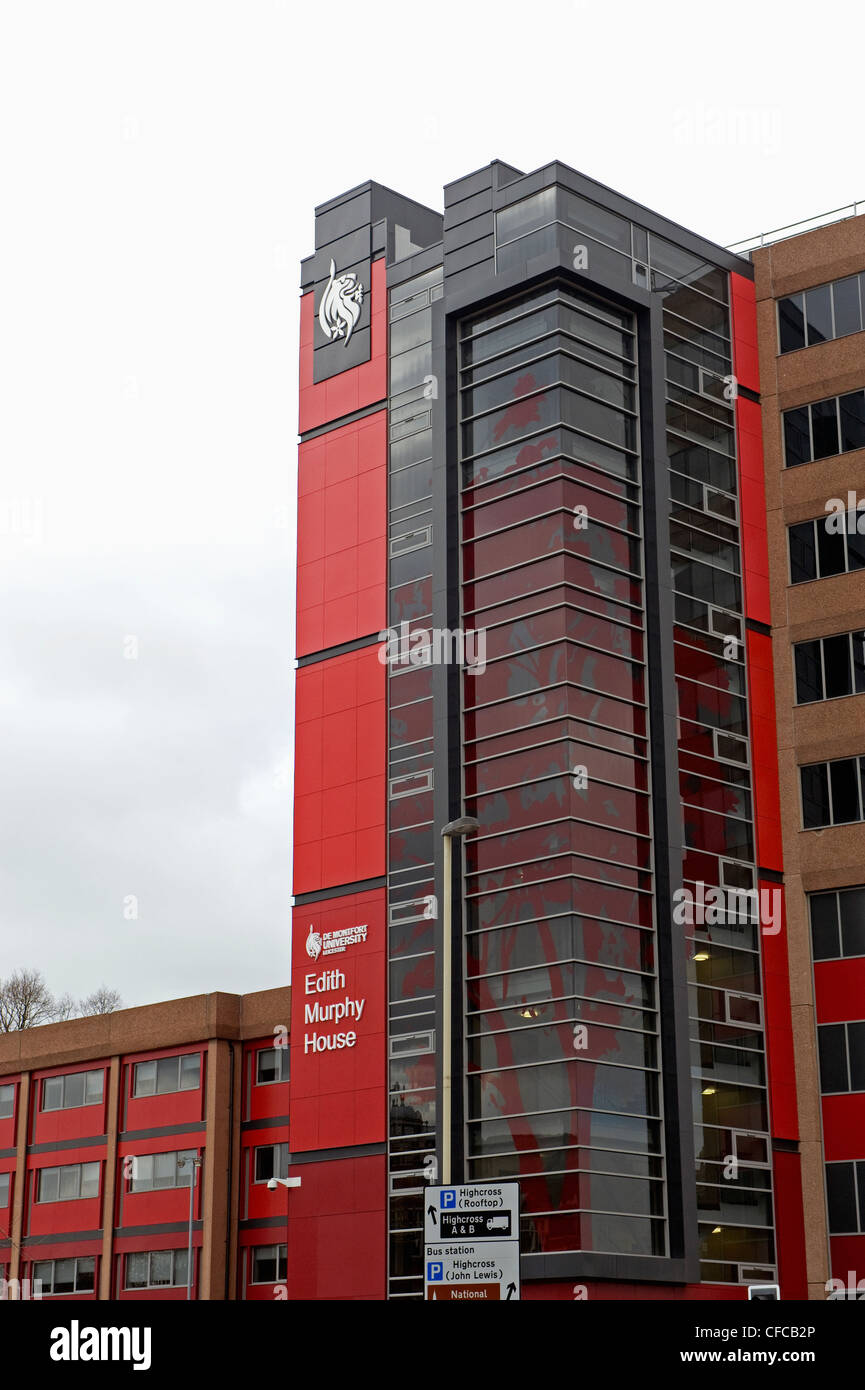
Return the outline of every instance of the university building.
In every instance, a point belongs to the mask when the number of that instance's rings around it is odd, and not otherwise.
[[[865,578],[855,495],[865,495],[865,222],[855,216],[737,253],[718,246],[557,162],[528,174],[497,161],[444,187],[443,214],[368,182],[315,209],[314,253],[302,263],[292,988],[239,998],[220,994],[0,1038],[0,1222],[6,1169],[9,1230],[0,1247],[7,1277],[50,1277],[73,1297],[187,1297],[189,1184],[179,1158],[204,1156],[193,1195],[193,1296],[204,1298],[423,1299],[423,1207],[430,1182],[519,1182],[523,1299],[745,1299],[749,1283],[779,1282],[783,1299],[826,1298],[828,1280],[865,1270]]]

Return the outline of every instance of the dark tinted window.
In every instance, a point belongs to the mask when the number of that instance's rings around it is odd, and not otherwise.
[[[817,564],[816,549],[813,520],[789,527],[790,570],[792,584],[813,580],[817,577]]]
[[[847,1037],[850,1078],[850,1090],[855,1091],[865,1091],[865,1022],[853,1022],[847,1024]]]
[[[827,284],[807,291],[805,295],[805,313],[809,346],[828,340],[833,338],[831,298],[831,285]]]
[[[780,349],[782,353],[799,349],[806,345],[802,294],[798,294],[779,300],[779,327]]]
[[[820,577],[823,578],[843,573],[846,567],[845,562],[845,537],[843,531],[829,530],[825,521],[821,519],[816,525]]]
[[[834,281],[833,287],[835,336],[840,337],[860,330],[862,325],[861,318],[858,275]]]
[[[842,949],[845,956],[865,955],[865,888],[855,888],[839,893],[839,905],[841,924],[841,939]]]
[[[844,1024],[818,1026],[818,1037],[821,1091],[825,1094],[845,1092],[849,1089]]]
[[[798,703],[809,703],[823,699],[823,689],[819,641],[798,643],[794,648],[797,696]]]
[[[787,468],[811,461],[811,451],[808,408],[804,407],[784,412],[785,460]]]
[[[825,677],[825,698],[829,699],[847,695],[852,692],[852,680],[849,633],[823,639],[823,657]]]
[[[829,1225],[830,1234],[851,1233],[857,1231],[857,1212],[854,1164],[833,1162],[826,1165],[826,1173]]]
[[[832,824],[836,824],[854,822],[860,818],[859,793],[859,772],[857,759],[834,760],[829,764],[832,805]]]
[[[815,828],[828,825],[830,820],[828,771],[825,763],[801,767],[801,781],[804,829]]]
[[[840,936],[838,918],[838,900],[835,891],[824,894],[813,894],[810,898],[810,912],[813,956],[815,960],[834,959],[840,955]]]
[[[865,447],[865,391],[859,390],[840,397],[841,451],[844,452]]]
[[[813,443],[813,457],[818,459],[837,454],[839,450],[838,415],[836,398],[832,397],[825,400],[816,402],[811,405],[811,412]]]

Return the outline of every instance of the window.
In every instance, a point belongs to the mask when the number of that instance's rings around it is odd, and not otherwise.
[[[857,757],[807,765],[800,767],[803,825],[803,829],[815,829],[832,825],[847,824],[862,820],[863,790],[865,783],[865,759]]]
[[[11,1177],[11,1172],[0,1172],[0,1208],[7,1208],[9,1204]]]
[[[855,887],[824,893],[811,894],[809,899],[813,956],[815,961],[865,955],[865,887]]]
[[[95,1285],[95,1257],[78,1257],[34,1262],[32,1269],[32,1279],[41,1281],[41,1294],[65,1294],[93,1292]]]
[[[788,536],[791,585],[854,571],[865,567],[865,524],[860,532],[857,527],[862,519],[862,514],[852,511],[845,514],[834,514],[788,526]]]
[[[253,1248],[253,1259],[251,1283],[255,1284],[280,1282],[285,1280],[287,1260],[287,1246],[284,1244],[262,1247]]]
[[[287,1178],[288,1174],[288,1165],[289,1147],[287,1143],[280,1143],[255,1148],[255,1172],[254,1179],[256,1183],[265,1182],[274,1177]]]
[[[15,1090],[15,1084],[7,1084],[5,1085],[0,1085],[0,1119],[12,1118],[14,1112]]]
[[[103,1098],[104,1070],[98,1069],[45,1078],[42,1084],[42,1111],[76,1108],[101,1103]]]
[[[188,1164],[184,1167],[179,1164],[181,1159],[192,1159],[198,1156],[196,1149],[155,1154],[134,1156],[132,1163],[132,1176],[129,1182],[129,1192],[149,1191],[189,1186],[191,1169]]]
[[[95,1198],[99,1195],[100,1162],[41,1168],[38,1177],[38,1199],[39,1203]]]
[[[794,650],[797,703],[804,704],[865,692],[865,629],[853,632],[796,644]]]
[[[281,1046],[258,1051],[257,1059],[256,1084],[269,1084],[278,1082],[289,1081],[289,1050],[287,1046]]]
[[[200,1089],[200,1053],[193,1053],[137,1063],[134,1068],[133,1096],[138,1097]]]
[[[186,1249],[169,1250],[131,1253],[126,1256],[125,1269],[125,1288],[134,1289],[187,1285],[188,1280],[188,1258]]]
[[[865,1091],[865,1022],[817,1025],[821,1094]]]
[[[865,391],[858,390],[839,397],[832,397],[783,412],[785,463],[787,468],[865,447]]]
[[[854,1234],[865,1233],[865,1161],[850,1162],[831,1162],[826,1164],[826,1178],[830,1234]]]
[[[782,354],[861,331],[863,322],[863,276],[852,275],[778,300],[779,349]]]

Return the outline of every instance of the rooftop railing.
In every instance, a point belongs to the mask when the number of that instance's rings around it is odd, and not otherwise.
[[[802,234],[815,229],[865,213],[865,200],[859,200],[841,208],[780,228],[765,232],[727,247],[733,253],[743,255],[767,245]]]

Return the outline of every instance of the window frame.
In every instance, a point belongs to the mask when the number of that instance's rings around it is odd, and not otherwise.
[[[62,1110],[81,1109],[104,1103],[105,1089],[105,1068],[89,1068],[81,1071],[66,1072],[42,1078],[40,1090],[40,1113],[55,1113]],[[84,1077],[84,1099],[79,1103],[67,1104],[66,1099],[66,1084],[68,1077]],[[61,1083],[62,1099],[59,1105],[45,1106],[45,1088],[49,1082]],[[87,1100],[88,1085],[87,1078],[98,1074],[100,1078],[100,1097],[95,1100]]]
[[[288,1075],[280,1075],[272,1079],[265,1080],[260,1077],[261,1065],[261,1058],[267,1054],[272,1053],[277,1055],[284,1054],[284,1059],[281,1058],[278,1069],[281,1073],[289,1070],[290,1065],[289,1048],[285,1045],[258,1049],[256,1053],[255,1072],[255,1086],[285,1084],[289,1079]]]
[[[287,1275],[287,1243],[277,1243],[272,1245],[250,1247],[251,1253],[250,1260],[249,1285],[261,1287],[285,1282]],[[276,1251],[276,1279],[256,1279],[256,1259],[262,1251]]]
[[[136,1176],[130,1176],[127,1181],[126,1192],[132,1194],[146,1192],[173,1191],[190,1186],[190,1182],[186,1177],[186,1170],[181,1167],[180,1160],[184,1158],[194,1159],[200,1157],[199,1149],[183,1149],[131,1155],[134,1161],[133,1168],[143,1160],[151,1160],[151,1176],[149,1180]],[[174,1159],[174,1181],[169,1183],[156,1181],[156,1159],[170,1157]]]
[[[201,1090],[202,1079],[201,1052],[184,1052],[164,1057],[143,1059],[132,1064],[131,1099],[153,1098],[163,1095]],[[175,1063],[177,1070],[177,1086],[160,1088],[159,1081],[160,1064]],[[183,1085],[183,1061],[189,1057],[197,1059],[197,1084],[193,1086]],[[154,1090],[138,1090],[140,1068],[154,1066]]]
[[[252,1177],[253,1185],[265,1185],[274,1178],[288,1177],[289,1155],[289,1145],[287,1140],[258,1145],[254,1145],[252,1153]],[[271,1151],[273,1155],[272,1165],[273,1171],[266,1177],[258,1177],[259,1163],[259,1156],[267,1151]]]
[[[825,760],[797,765],[799,790],[799,808],[800,830],[809,832],[865,823],[865,785],[862,780],[865,775],[865,754],[853,754],[847,757]],[[834,814],[831,768],[836,764],[851,762],[857,764],[856,788],[860,814],[855,818],[835,821]],[[826,774],[829,810],[829,820],[815,825],[805,824],[804,803],[803,773],[807,770],[820,767],[826,768]]]
[[[809,286],[776,299],[776,328],[777,356],[786,356],[793,352],[803,351],[809,348],[850,336],[865,329],[865,285],[862,272],[838,277],[830,281],[813,286]],[[806,303],[806,295],[811,291],[829,287],[830,293],[830,303],[832,327],[832,337],[811,343],[809,339]],[[859,327],[839,334],[837,330],[837,314],[835,300],[835,286],[855,278],[858,282],[859,294]],[[788,301],[792,301],[801,299],[802,322],[804,342],[801,347],[783,349],[781,345],[781,306]]]
[[[41,1284],[41,1294],[50,1296],[67,1297],[82,1293],[91,1293],[96,1291],[96,1256],[81,1256],[59,1257],[42,1261],[32,1260],[30,1275],[32,1280],[43,1278],[36,1271],[40,1266],[51,1265],[51,1287],[47,1288],[43,1279]],[[74,1265],[73,1288],[68,1290],[54,1291],[56,1265],[64,1259],[70,1260]],[[92,1283],[87,1287],[79,1285],[79,1265],[89,1261],[93,1265],[92,1276]]]
[[[865,1030],[865,1019],[853,1019],[817,1024],[817,1049],[818,1077],[820,1089],[820,1096],[853,1095],[865,1094],[865,1075],[861,1087],[854,1088],[852,1084],[850,1041],[849,1040],[849,1027],[854,1026],[859,1027]],[[844,1050],[844,1061],[847,1078],[847,1087],[840,1090],[823,1090],[822,1069],[820,1063],[820,1039],[821,1031],[830,1028],[843,1028]],[[862,1038],[865,1040],[865,1031]]]
[[[0,1084],[0,1120],[5,1119],[13,1119],[15,1114],[16,1098],[16,1082]],[[11,1104],[7,1114],[5,1111],[5,1102],[3,1098],[6,1091],[11,1092]]]
[[[91,1160],[75,1164],[55,1165],[47,1165],[36,1170],[36,1203],[42,1205],[77,1200],[99,1200],[101,1193],[101,1160]],[[62,1195],[61,1190],[62,1179],[61,1174],[72,1170],[78,1170],[78,1191],[74,1196]],[[43,1177],[49,1173],[58,1173],[57,1186],[58,1195],[54,1197],[42,1197]],[[84,1169],[95,1168],[97,1173],[97,1192],[85,1194],[82,1191],[85,1181]]]
[[[188,1251],[185,1246],[165,1249],[126,1252],[123,1258],[123,1290],[141,1291],[145,1289],[154,1289],[187,1287],[189,1282],[189,1271],[188,1266],[183,1279],[177,1280],[177,1265],[178,1257],[188,1260]],[[152,1256],[168,1254],[171,1259],[171,1277],[169,1282],[152,1282]],[[128,1267],[130,1257],[143,1256],[147,1258],[147,1282],[131,1284],[129,1280]]]

